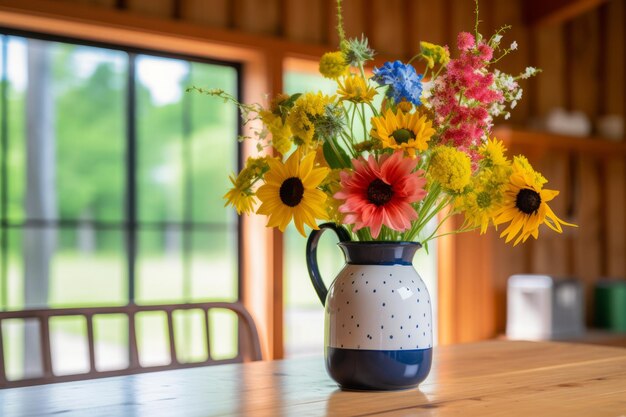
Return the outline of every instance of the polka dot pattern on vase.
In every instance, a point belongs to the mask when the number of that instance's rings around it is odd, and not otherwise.
[[[429,294],[425,285],[412,265],[361,265],[347,264],[330,287],[327,303],[325,324],[327,337],[327,342],[330,347],[342,347],[348,349],[383,350],[404,350],[427,349],[432,348],[432,317]]]

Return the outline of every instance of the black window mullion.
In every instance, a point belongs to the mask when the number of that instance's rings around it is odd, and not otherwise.
[[[129,51],[128,56],[127,85],[126,108],[126,139],[127,143],[126,162],[126,218],[127,226],[126,235],[127,257],[128,295],[128,304],[135,304],[135,288],[136,268],[137,246],[137,127],[136,118],[137,114],[136,107],[136,54]]]
[[[237,300],[240,301],[243,299],[244,289],[242,261],[243,245],[243,240],[244,236],[243,229],[243,225],[241,220],[242,216],[238,215],[236,218],[237,232],[236,236],[237,240],[236,246],[237,250]],[[242,73],[242,68],[240,64],[236,66],[237,99],[240,103],[244,102],[243,80]],[[241,172],[245,164],[243,148],[243,142],[238,140],[237,143],[237,172]],[[238,108],[238,118],[239,122],[237,128],[238,138],[244,134],[243,127],[241,110]]]
[[[8,168],[7,164],[8,152],[8,65],[8,36],[2,35],[2,66],[0,73],[1,91],[0,89],[1,111],[0,134],[0,187],[1,191],[0,196],[0,283],[2,296],[0,300],[0,310],[6,310],[8,306],[8,232],[7,224],[8,222]]]
[[[192,109],[191,98],[189,94],[184,94],[182,101],[182,144],[183,180],[183,223],[188,224],[193,221],[193,193],[192,186],[193,170],[191,154],[191,135],[193,127],[192,122]],[[183,289],[182,293],[184,302],[190,302],[191,294],[191,255],[192,249],[193,229],[183,229],[182,251],[183,263]],[[189,85],[192,79],[192,65],[188,62],[188,73],[185,82]]]

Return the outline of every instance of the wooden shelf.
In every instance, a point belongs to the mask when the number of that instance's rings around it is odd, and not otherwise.
[[[626,142],[622,141],[614,141],[598,137],[578,137],[556,134],[547,132],[513,129],[509,127],[499,127],[494,129],[494,136],[503,141],[507,146],[516,145],[520,145],[543,149],[552,149],[565,150],[577,153],[591,153],[618,156],[621,154],[626,156]]]

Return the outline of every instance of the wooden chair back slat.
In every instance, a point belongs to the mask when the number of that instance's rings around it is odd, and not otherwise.
[[[206,309],[204,312],[205,322],[206,340],[207,356],[207,360],[211,360],[212,359],[211,352],[211,345],[210,330],[209,313],[210,309]]]
[[[137,342],[136,333],[135,316],[135,312],[129,312],[128,316],[128,321],[129,337],[128,341],[129,345],[129,369],[136,369],[141,368],[139,357]]]
[[[42,361],[43,375],[47,378],[52,378],[54,375],[52,367],[51,342],[50,338],[49,319],[49,314],[43,314],[38,318],[40,329],[40,338]]]
[[[251,316],[241,303],[211,302],[167,305],[104,307],[57,309],[44,309],[0,312],[0,388],[7,387],[27,386],[55,382],[78,380],[162,370],[238,362],[245,360],[262,360],[257,328]],[[2,328],[2,322],[9,319],[33,319],[38,320],[41,348],[43,376],[15,381],[9,381],[6,375]],[[63,317],[65,316],[81,316],[86,318],[89,356],[89,373],[59,376],[54,374],[52,360],[49,323],[52,317]],[[112,314],[123,314],[128,318],[129,348],[129,363],[127,368],[110,371],[98,371],[96,364],[94,325],[94,316],[109,315]],[[137,345],[136,318],[137,312],[166,312],[170,355],[170,365],[154,366],[142,366]],[[190,310],[203,310],[206,323],[207,360],[185,364],[179,361],[176,349],[175,327],[173,317],[174,311],[187,311]],[[226,360],[214,360],[211,355],[210,342],[210,322],[209,318],[211,309],[224,309],[236,313],[242,330],[238,357]]]
[[[95,356],[95,342],[93,326],[93,315],[90,314],[85,316],[87,321],[87,336],[88,340],[89,362],[89,372],[93,372],[96,371]]]
[[[5,369],[4,353],[3,334],[2,327],[2,323],[0,320],[0,388],[4,387],[6,385],[7,381]]]
[[[167,320],[168,334],[170,354],[171,364],[179,364],[178,356],[176,350],[173,321],[172,311],[167,311]]]

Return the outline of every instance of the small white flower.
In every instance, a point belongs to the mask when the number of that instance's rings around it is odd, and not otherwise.
[[[527,79],[537,74],[538,70],[534,67],[527,67],[525,70],[525,71],[521,76],[522,79]]]
[[[513,41],[510,46],[511,51],[512,50],[516,50],[518,46],[517,42],[515,41]]]
[[[502,35],[498,34],[493,36],[493,40],[494,44],[499,44],[502,38]]]

